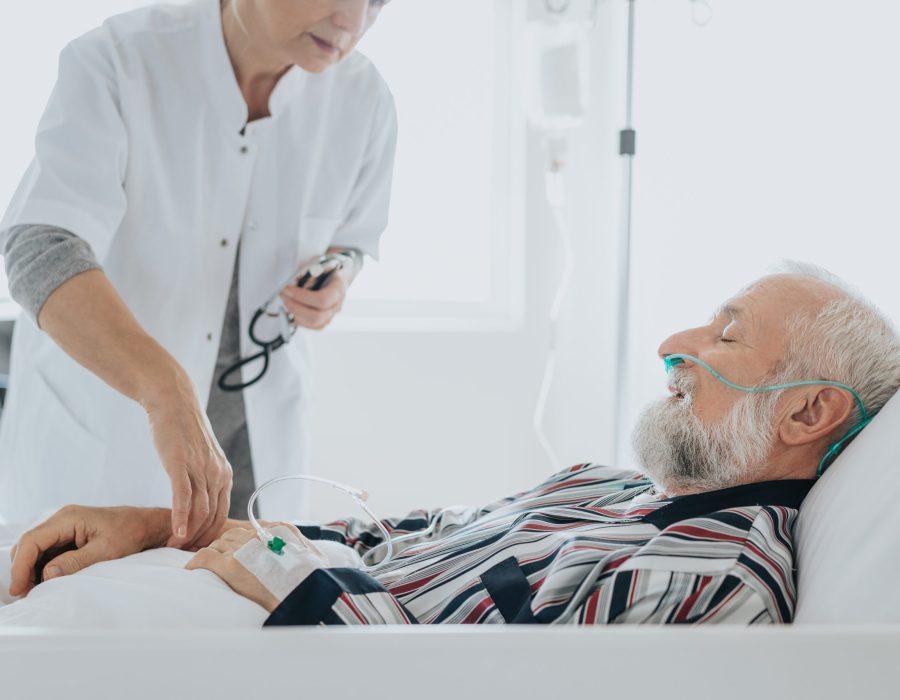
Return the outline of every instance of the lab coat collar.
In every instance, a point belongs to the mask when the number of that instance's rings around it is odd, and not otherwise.
[[[248,111],[246,103],[237,81],[225,43],[220,4],[219,0],[207,0],[205,10],[208,14],[206,24],[211,34],[211,48],[212,74],[208,83],[211,103],[217,109],[225,127],[231,133],[240,133],[248,122]],[[264,118],[256,121],[254,131],[283,112],[305,82],[311,75],[295,64],[289,68],[276,84],[269,101],[270,118]]]
[[[207,53],[211,69],[206,82],[211,106],[217,112],[217,116],[228,132],[232,134],[238,134],[247,122],[248,114],[247,105],[239,88],[225,43],[221,14],[220,0],[207,0],[204,4],[204,25],[209,33],[208,45],[211,50]]]

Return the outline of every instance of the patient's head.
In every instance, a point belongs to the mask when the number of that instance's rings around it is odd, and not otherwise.
[[[674,334],[659,347],[660,357],[680,353],[698,357],[730,381],[746,387],[759,387],[796,381],[826,379],[846,384],[857,391],[870,415],[878,412],[900,385],[900,340],[889,322],[870,304],[847,288],[837,278],[815,267],[791,263],[784,271],[758,279],[718,309],[708,324]],[[858,407],[849,391],[826,385],[811,385],[770,392],[746,393],[729,387],[691,361],[674,366],[668,377],[670,396],[646,408],[634,430],[633,443],[645,473],[670,496],[774,479],[812,478],[826,450],[860,420]]]

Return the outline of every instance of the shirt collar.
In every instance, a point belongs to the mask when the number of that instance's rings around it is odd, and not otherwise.
[[[680,521],[709,514],[724,509],[749,506],[782,506],[798,509],[816,480],[780,480],[752,483],[709,492],[674,497],[665,505],[644,516],[642,519],[662,529]]]

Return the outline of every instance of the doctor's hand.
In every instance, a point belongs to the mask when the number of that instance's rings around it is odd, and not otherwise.
[[[166,546],[187,549],[203,547],[216,538],[227,520],[232,482],[232,470],[214,435],[207,416],[200,406],[189,379],[178,378],[168,389],[144,403],[155,448],[171,482],[172,493],[171,534]]]
[[[284,288],[280,294],[280,298],[291,315],[295,325],[315,330],[321,330],[327,327],[341,309],[345,299],[347,291],[357,272],[351,267],[344,267],[332,274],[322,288],[315,291],[292,285]]]
[[[94,563],[116,559],[164,544],[170,533],[170,513],[165,509],[118,507],[108,508],[73,506],[66,506],[39,525],[23,534],[10,553],[12,561],[10,595],[15,596],[25,595],[40,582],[64,575],[72,574]]]

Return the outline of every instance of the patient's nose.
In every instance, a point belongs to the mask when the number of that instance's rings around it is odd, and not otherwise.
[[[671,354],[696,354],[696,332],[700,329],[688,329],[690,330],[681,331],[670,336],[662,342],[658,349],[658,356],[662,359]]]

